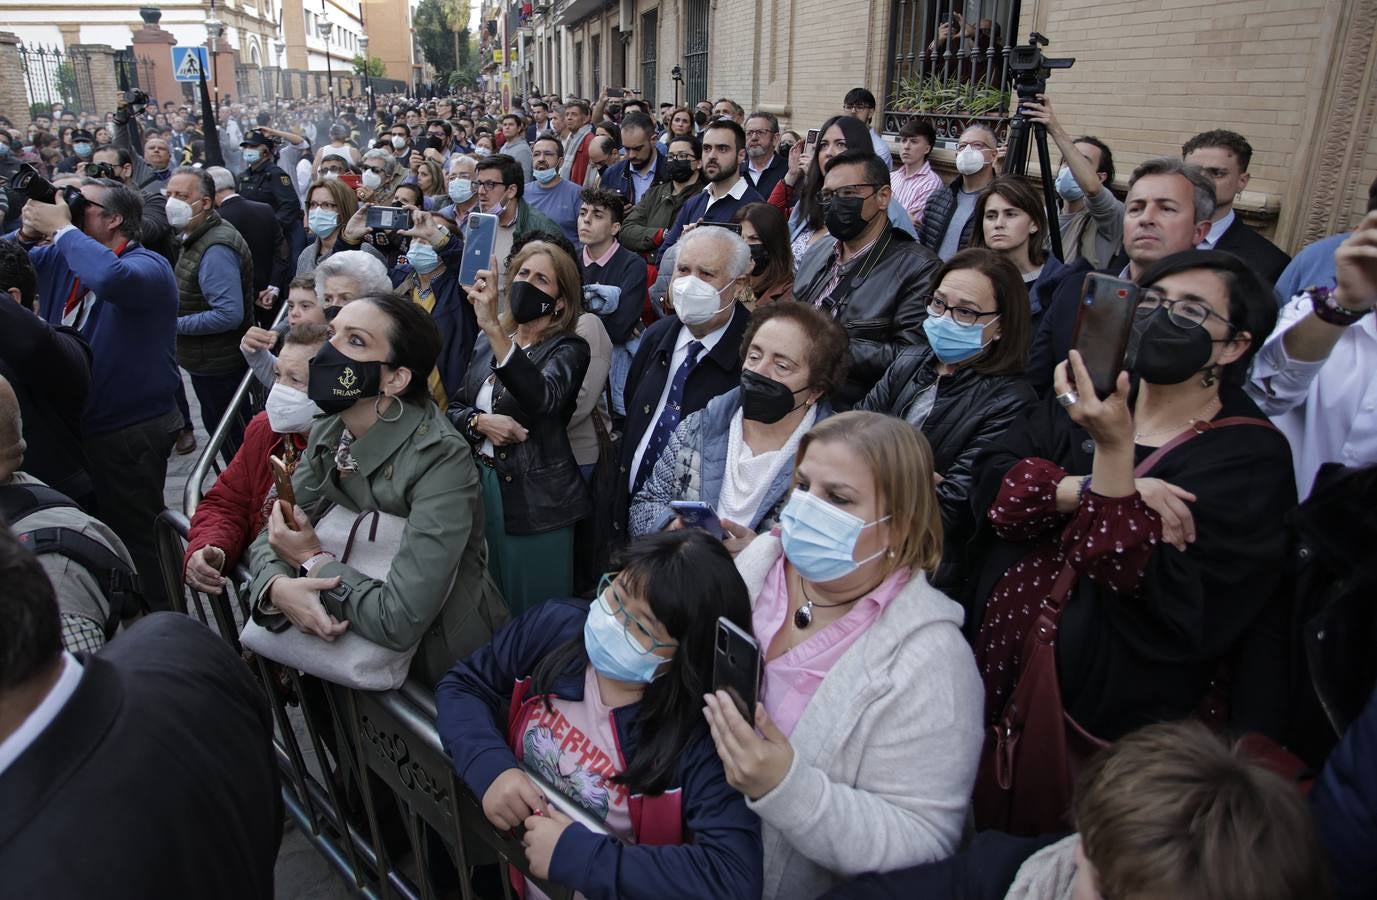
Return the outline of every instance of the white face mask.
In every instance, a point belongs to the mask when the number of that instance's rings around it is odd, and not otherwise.
[[[361,184],[365,187],[371,189],[376,189],[381,185],[382,181],[381,175],[373,169],[367,169],[362,173],[361,180]]]
[[[277,434],[304,434],[310,431],[313,418],[322,412],[305,392],[277,382],[272,387],[266,401],[265,408],[271,429]]]
[[[399,135],[395,135],[391,137],[391,143],[394,148],[400,150],[407,146],[407,139]]]
[[[706,323],[719,313],[731,306],[733,301],[729,300],[723,305],[719,305],[722,292],[698,277],[689,275],[674,279],[671,285],[673,307],[681,322],[688,325],[696,325]]]
[[[960,174],[967,176],[977,173],[986,165],[986,160],[983,152],[972,147],[968,147],[958,152],[955,162],[956,168]]]
[[[191,221],[194,216],[193,210],[190,204],[176,197],[167,197],[166,202],[166,214],[169,225],[177,229],[184,229]]]

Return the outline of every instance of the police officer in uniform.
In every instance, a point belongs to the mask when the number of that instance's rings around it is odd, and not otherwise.
[[[247,199],[265,203],[272,207],[286,239],[291,244],[290,259],[296,259],[306,244],[302,225],[303,213],[296,191],[290,178],[275,162],[275,144],[263,131],[256,129],[248,133],[240,145],[245,167],[239,178],[238,193]]]

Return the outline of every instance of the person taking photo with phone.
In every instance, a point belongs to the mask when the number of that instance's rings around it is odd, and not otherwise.
[[[1004,790],[984,768],[976,793],[977,827],[1008,826],[1001,818],[1012,803],[1028,811],[1024,826],[1050,831],[1061,818],[1070,769],[1083,752],[1149,723],[1185,717],[1202,708],[1224,661],[1233,662],[1221,724],[1238,731],[1275,732],[1283,718],[1276,660],[1285,656],[1280,619],[1270,631],[1269,619],[1284,614],[1277,589],[1286,555],[1284,514],[1297,503],[1289,445],[1242,389],[1253,355],[1277,319],[1271,290],[1237,258],[1221,251],[1188,251],[1167,256],[1142,273],[1124,372],[1112,367],[1113,393],[1097,397],[1085,359],[1074,349],[1054,374],[1054,396],[1031,408],[984,457],[972,498],[983,532],[971,554],[984,562],[972,580],[968,615],[985,689],[985,725],[1000,723],[1025,671],[1024,636],[1040,624],[1039,598],[1049,611],[1061,701],[1068,720],[1065,759],[1041,759],[1033,776],[1005,775],[1012,785]]]
[[[490,644],[455,665],[436,687],[437,728],[459,776],[480,801],[485,817],[499,830],[522,828],[527,859],[535,876],[591,896],[649,900],[752,900],[760,896],[762,854],[759,822],[724,776],[701,712],[702,697],[713,684],[714,639],[720,617],[747,631],[751,616],[745,587],[720,542],[695,529],[649,536],[621,551],[616,570],[603,575],[594,601],[555,598],[536,606],[497,633]],[[595,835],[549,805],[544,790],[558,790],[621,839]],[[585,737],[578,745],[561,738],[573,728]]]

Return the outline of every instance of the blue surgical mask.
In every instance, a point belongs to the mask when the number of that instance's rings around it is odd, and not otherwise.
[[[534,179],[541,184],[547,184],[558,176],[558,169],[551,168],[543,170],[534,170],[533,175]]]
[[[78,142],[73,145],[73,148],[76,155],[82,157],[86,157],[90,156],[93,150],[93,144],[86,142]]]
[[[244,149],[242,152],[242,158],[245,164],[251,166],[257,163],[261,158],[261,151],[254,149]]]
[[[1082,199],[1085,195],[1084,191],[1076,180],[1071,170],[1063,165],[1058,174],[1055,183],[1057,193],[1065,201],[1072,202]]]
[[[0,142],[0,158],[8,156],[10,152],[10,148],[8,144]]]
[[[413,242],[409,247],[406,254],[407,262],[419,273],[426,274],[434,270],[440,263],[438,253],[428,244]]]
[[[854,560],[855,548],[862,530],[892,518],[886,516],[868,523],[807,492],[795,489],[780,517],[782,548],[785,556],[804,579],[816,583],[826,583],[842,578],[884,553],[883,549],[861,561]]]
[[[319,209],[309,211],[308,222],[311,232],[318,237],[323,238],[335,230],[338,224],[338,213]]]
[[[959,363],[974,356],[984,349],[984,333],[985,325],[978,324],[966,325],[956,322],[949,315],[937,316],[929,315],[924,321],[923,326],[925,334],[934,353],[941,362],[949,364]]]
[[[468,201],[474,193],[471,179],[456,178],[448,183],[448,193],[451,200],[456,204]]]
[[[608,678],[623,682],[648,684],[654,681],[662,663],[667,661],[651,652],[640,653],[630,644],[636,639],[625,633],[625,626],[609,609],[604,600],[598,599],[591,604],[584,626],[584,644],[590,663],[596,671]]]

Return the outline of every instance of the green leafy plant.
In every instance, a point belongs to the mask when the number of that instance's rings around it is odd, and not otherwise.
[[[386,76],[386,67],[384,61],[375,56],[369,57],[366,62],[362,55],[356,54],[353,58],[352,62],[354,74],[360,76],[367,75],[371,77],[378,78]]]
[[[945,80],[938,76],[915,75],[899,80],[890,107],[897,110],[937,114],[978,116],[997,115],[1008,107],[1009,92],[993,84],[963,82],[955,80]]]

